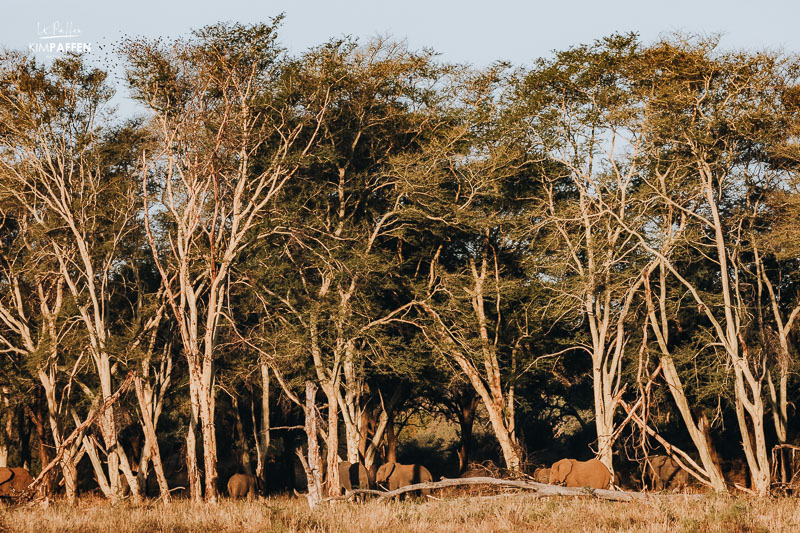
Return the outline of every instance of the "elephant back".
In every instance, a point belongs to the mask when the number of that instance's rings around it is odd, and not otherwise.
[[[34,481],[33,478],[27,469],[20,467],[2,467],[0,470],[0,496],[14,496],[25,490]]]
[[[345,461],[339,462],[339,471],[340,487],[347,490],[366,489],[370,489],[370,483],[367,469],[360,463],[352,463]]]

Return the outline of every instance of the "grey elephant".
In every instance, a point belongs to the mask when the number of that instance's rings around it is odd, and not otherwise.
[[[568,487],[583,487],[587,486],[596,489],[606,489],[610,486],[611,474],[607,467],[600,461],[596,459],[592,459],[587,461],[580,461],[573,459],[562,459],[553,464],[551,467],[548,480],[550,484],[559,485],[564,485]]]
[[[535,468],[533,475],[534,481],[541,483],[549,483],[550,477],[550,468],[540,468]]]
[[[234,499],[246,497],[252,499],[260,495],[263,490],[263,485],[260,479],[256,476],[248,474],[243,474],[237,473],[230,477],[227,486],[229,496]]]
[[[388,462],[381,466],[376,473],[376,484],[380,487],[386,488],[390,491],[398,489],[402,487],[419,483],[430,482],[433,480],[431,473],[424,466],[417,464],[410,464],[406,465],[392,462]],[[423,495],[430,495],[430,489],[423,489],[419,492]]]
[[[14,497],[24,492],[33,481],[33,479],[27,469],[19,467],[10,468],[8,467],[0,467],[0,497]]]
[[[689,476],[688,472],[682,469],[676,460],[671,457],[660,455],[648,457],[646,460],[646,475],[651,489],[656,491],[667,490],[683,490],[688,484],[689,480]]]
[[[352,463],[345,461],[340,461],[339,466],[339,475],[340,491],[343,493],[358,489],[367,489],[371,488],[367,469],[360,463]]]

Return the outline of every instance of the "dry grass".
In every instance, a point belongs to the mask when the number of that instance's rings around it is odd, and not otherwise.
[[[225,500],[218,504],[195,506],[183,500],[167,507],[157,504],[135,507],[127,505],[109,506],[105,500],[85,499],[75,508],[60,504],[0,509],[0,531],[44,533],[49,531],[116,533],[161,531],[224,532],[284,532],[327,531],[352,533],[363,532],[448,532],[539,531],[572,533],[576,531],[697,532],[764,532],[800,530],[800,499],[788,498],[771,500],[725,497],[713,497],[693,502],[677,498],[631,503],[559,498],[539,499],[531,494],[511,494],[497,497],[465,497],[422,502],[397,502],[337,503],[310,511],[304,499],[284,497],[268,499],[258,502],[236,502]]]

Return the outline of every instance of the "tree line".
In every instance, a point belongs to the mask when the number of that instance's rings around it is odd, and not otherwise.
[[[107,71],[69,53],[44,65],[23,52],[3,51],[0,63],[0,462],[44,465],[58,458],[50,486],[63,485],[67,499],[75,502],[84,469],[111,500],[121,499],[125,485],[138,500],[153,476],[167,499],[172,471],[182,471],[192,499],[214,501],[218,495],[218,461],[233,453],[240,468],[266,479],[293,454],[295,426],[303,424],[305,383],[317,384],[321,439],[333,493],[340,458],[369,467],[396,454],[398,421],[419,408],[446,415],[460,427],[459,470],[469,466],[476,415],[486,418],[505,468],[519,472],[554,449],[595,455],[612,471],[626,459],[664,448],[701,484],[725,492],[724,461],[743,461],[757,495],[792,479],[798,338],[800,234],[800,62],[793,53],[720,50],[718,38],[677,35],[644,44],[635,34],[615,35],[518,66],[498,62],[484,69],[444,62],[431,50],[415,51],[389,38],[332,40],[294,56],[279,45],[280,16],[268,24],[213,24],[180,39],[123,39],[116,45],[128,89],[143,111],[139,117],[121,117],[110,103],[115,91]],[[134,384],[112,408],[97,411],[131,374]]]

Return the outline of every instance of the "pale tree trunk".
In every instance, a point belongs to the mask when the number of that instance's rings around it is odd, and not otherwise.
[[[93,204],[73,205],[77,201],[96,202],[95,196],[75,197],[73,179],[88,189],[95,189],[102,178],[86,161],[80,161],[75,176],[67,176],[59,172],[43,171],[53,186],[40,193],[42,201],[46,203],[69,231],[73,247],[66,247],[54,239],[49,243],[60,269],[61,276],[78,306],[78,314],[88,336],[89,350],[100,385],[100,402],[106,401],[112,394],[111,359],[107,349],[109,329],[107,322],[108,289],[112,266],[116,258],[111,255],[96,257],[92,254],[94,244],[91,240],[94,221],[85,214],[93,208]],[[133,499],[138,501],[140,497],[137,480],[131,477],[127,457],[117,439],[117,431],[113,409],[109,409],[100,417],[99,425],[107,453],[108,475],[111,482],[111,497],[114,502],[121,497],[122,489],[119,473],[122,468],[128,481]],[[128,198],[128,202],[118,210],[120,218],[114,221],[107,254],[113,254],[130,230],[127,225],[134,210],[132,200]],[[95,392],[88,394],[94,402]],[[40,213],[31,213],[35,217],[40,217]]]
[[[199,390],[199,399],[201,430],[201,434],[203,439],[204,477],[205,500],[209,502],[216,502],[218,497],[217,482],[218,477],[217,472],[216,435],[215,431],[214,414],[213,384],[208,382],[204,379]]]
[[[360,404],[363,393],[363,378],[359,376],[355,367],[355,343],[351,340],[345,344],[345,351],[343,365],[343,383],[345,390],[344,396],[339,395],[339,401],[344,424],[347,449],[347,461],[351,463],[360,463],[359,448],[361,440],[361,431],[359,425],[362,421],[364,407]]]
[[[472,362],[462,351],[441,320],[437,312],[426,304],[421,304],[434,321],[433,332],[438,341],[466,375],[485,407],[495,435],[501,448],[506,467],[511,470],[518,470],[521,464],[521,460],[515,436],[510,433],[504,413],[505,399],[501,391],[497,391],[499,384],[499,368],[495,359],[484,360],[485,367],[493,385],[491,389],[484,384],[484,380],[479,372]],[[488,353],[494,355],[493,350],[486,350],[484,354]]]
[[[307,437],[307,460],[298,448],[297,453],[306,473],[308,489],[307,499],[311,508],[322,502],[323,493],[322,466],[322,461],[319,450],[317,423],[316,404],[315,400],[317,387],[311,382],[307,380],[305,399],[305,430]],[[338,464],[336,470],[338,471]]]
[[[163,301],[163,289],[158,293],[163,302],[155,314],[147,319],[144,324],[136,324],[146,332],[149,332],[140,365],[140,375],[135,378],[135,388],[140,414],[140,421],[145,440],[138,465],[137,478],[142,495],[147,495],[147,480],[149,476],[150,462],[152,461],[161,496],[165,503],[170,499],[163,470],[156,430],[162,409],[165,396],[171,380],[172,364],[172,342],[166,342],[162,347],[157,369],[151,366],[154,356],[156,342],[160,325],[163,319],[166,305]],[[141,294],[141,284],[139,284],[140,290],[137,304],[138,316],[141,317],[144,304]],[[133,342],[133,348],[141,344],[141,335]]]
[[[190,378],[190,399],[191,409],[189,419],[189,425],[186,434],[186,463],[190,494],[190,498],[196,503],[201,503],[203,499],[202,485],[200,477],[197,455],[197,442],[196,437],[199,418],[199,408],[195,386]]]
[[[496,328],[494,338],[490,338],[485,308],[485,285],[487,280],[490,260],[489,253],[491,248],[495,281],[495,305],[497,309],[497,321],[501,321],[500,310],[500,279],[496,255],[489,242],[488,230],[485,230],[479,265],[474,258],[469,258],[469,273],[471,277],[471,286],[465,289],[471,300],[475,329],[480,341],[480,361],[476,364],[467,354],[469,349],[460,344],[458,339],[443,322],[438,312],[425,303],[420,304],[433,321],[432,334],[444,351],[452,358],[465,375],[485,407],[494,433],[500,446],[506,467],[510,470],[519,470],[521,466],[520,447],[515,433],[513,369],[507,395],[503,390],[502,376],[497,353],[497,347],[499,340],[499,327]],[[432,261],[429,288],[432,288],[440,247]],[[515,346],[511,359],[516,359]],[[478,364],[483,366],[483,374],[478,369]]]
[[[270,408],[269,399],[270,389],[269,366],[265,361],[260,364],[261,390],[261,421],[260,425],[257,423],[255,405],[251,402],[251,412],[257,459],[256,475],[261,479],[265,481],[267,476],[266,467],[266,460],[268,451],[270,444]]]
[[[645,299],[648,310],[649,322],[656,337],[660,352],[660,361],[664,377],[672,397],[693,443],[698,452],[703,468],[700,474],[705,476],[707,482],[716,492],[727,492],[727,487],[709,437],[707,422],[704,417],[696,424],[684,390],[668,346],[669,339],[668,318],[666,306],[667,296],[667,290],[666,269],[663,262],[659,260],[659,287],[658,310],[654,304],[649,281],[649,274],[645,274]]]
[[[595,420],[598,446],[597,457],[614,475],[613,460],[613,447],[615,436],[614,415],[623,390],[621,383],[622,359],[625,353],[626,334],[626,321],[634,298],[643,282],[643,276],[639,273],[621,295],[624,303],[618,308],[614,301],[616,297],[612,292],[611,267],[607,260],[598,271],[595,246],[602,245],[594,240],[594,227],[590,217],[588,202],[582,190],[581,195],[581,213],[584,223],[586,262],[585,270],[587,287],[583,296],[584,312],[590,331]],[[605,254],[613,254],[619,242],[622,229],[618,227],[607,238]],[[648,272],[652,265],[647,265],[643,272]],[[596,292],[599,285],[604,287],[600,292]],[[624,214],[624,199],[620,208]],[[601,284],[597,278],[602,278]]]
[[[54,274],[58,278],[51,286],[45,287],[44,279],[37,280],[35,288],[38,301],[40,328],[36,341],[26,312],[18,276],[13,272],[6,272],[12,284],[13,305],[9,307],[0,304],[0,319],[9,329],[17,335],[20,341],[17,351],[26,353],[26,357],[31,357],[48,343],[47,356],[43,365],[36,369],[36,374],[44,393],[47,409],[47,418],[54,444],[56,449],[62,448],[63,430],[60,418],[64,402],[59,403],[56,390],[58,370],[60,337],[57,320],[62,308],[64,280],[57,268]],[[82,445],[80,439],[75,439],[62,455],[59,464],[64,479],[66,498],[71,504],[77,500],[77,475],[76,464]],[[69,375],[74,375],[82,361],[79,357]],[[11,339],[0,336],[0,340],[9,346],[15,346]]]
[[[97,215],[96,209],[100,200],[99,191],[107,188],[104,164],[100,155],[100,139],[96,134],[103,126],[94,122],[104,101],[102,97],[93,97],[77,93],[66,96],[61,110],[73,110],[85,105],[82,117],[70,114],[77,122],[68,125],[87,132],[80,143],[71,135],[57,134],[58,127],[33,127],[27,136],[20,136],[20,144],[10,148],[17,158],[13,165],[7,157],[2,162],[10,186],[6,189],[33,218],[45,228],[60,227],[65,231],[56,236],[44,231],[41,249],[46,249],[57,261],[61,277],[72,294],[77,313],[88,337],[88,348],[100,386],[99,401],[105,401],[111,396],[111,363],[108,347],[110,327],[107,322],[111,274],[117,262],[122,243],[134,228],[129,223],[134,215],[135,196],[130,189],[121,189],[116,196],[119,202],[106,212],[111,219]],[[117,430],[113,413],[105,412],[98,422],[107,453],[108,475],[112,481],[112,499],[120,498],[119,468],[124,469],[134,500],[139,500],[138,483],[131,477],[125,453],[117,441]],[[100,229],[107,230],[102,247],[94,239]],[[40,116],[28,115],[35,125],[41,120]],[[95,392],[91,390],[90,400],[97,400]]]
[[[754,257],[756,264],[758,279],[759,297],[762,292],[762,285],[766,287],[767,293],[779,343],[779,352],[777,356],[777,375],[773,377],[773,370],[768,368],[766,378],[769,393],[768,398],[771,407],[773,424],[779,445],[787,444],[788,430],[788,399],[787,395],[789,368],[791,357],[788,338],[795,321],[800,313],[800,302],[792,308],[785,320],[780,311],[780,302],[773,285],[765,271],[762,259],[758,249],[754,247]],[[791,461],[787,450],[781,448],[778,452],[778,463],[777,467],[781,482],[786,483],[791,479]],[[761,324],[762,332],[765,327]]]
[[[593,403],[597,436],[597,458],[613,473],[613,447],[615,436],[614,416],[624,388],[621,383],[622,360],[627,339],[626,322],[634,298],[642,283],[641,271],[631,266],[628,255],[633,251],[633,245],[622,236],[624,225],[615,223],[615,219],[624,220],[628,206],[627,191],[638,169],[634,164],[624,171],[612,164],[612,185],[605,183],[593,173],[595,153],[579,154],[577,146],[572,146],[576,153],[556,156],[571,171],[572,179],[579,192],[577,213],[564,216],[557,204],[552,186],[547,191],[548,218],[542,223],[553,227],[566,249],[565,265],[577,278],[578,286],[565,287],[565,296],[575,301],[576,310],[582,314],[589,328],[591,346],[586,348],[591,358],[593,386]],[[614,140],[617,132],[609,131],[612,141],[607,152],[609,160],[614,160]],[[606,151],[598,143],[592,130],[591,148]],[[638,150],[638,141],[633,145],[634,155]]]
[[[381,404],[380,413],[374,425],[372,437],[369,437],[367,417],[362,416],[362,430],[360,448],[364,466],[369,470],[375,463],[378,449],[386,436],[392,421],[396,412],[403,402],[404,393],[402,386],[398,386],[393,389],[392,395],[386,403],[381,396]]]
[[[496,434],[498,434],[506,465],[509,470],[519,470],[521,466],[521,458],[519,452],[519,447],[514,429],[513,382],[509,384],[509,396],[505,397],[502,386],[500,368],[497,356],[497,337],[493,342],[489,339],[487,320],[484,305],[484,290],[488,268],[488,231],[481,259],[481,267],[479,272],[475,260],[470,259],[470,267],[473,279],[472,305],[476,318],[488,388],[486,392],[491,398],[490,404],[486,406]],[[498,289],[496,294],[498,311],[500,294]],[[495,281],[499,284],[499,275]],[[475,377],[471,378],[474,386]],[[465,364],[461,363],[463,370]]]
[[[160,496],[164,504],[168,504],[171,499],[168,486],[164,472],[153,419],[157,420],[157,415],[154,416],[152,405],[148,400],[142,385],[142,380],[137,378],[134,383],[137,398],[142,416],[144,431],[145,429],[145,443],[146,453],[152,460],[160,492]],[[144,466],[145,470],[148,468],[146,464]]]
[[[106,497],[113,502],[117,502],[118,496],[109,483],[96,447],[91,436],[84,436],[82,439],[84,449],[89,457],[94,470],[95,478],[100,489]]]
[[[342,349],[341,335],[337,340],[333,352],[333,362],[329,370],[324,363],[320,344],[318,327],[319,317],[318,309],[314,309],[311,313],[309,324],[309,331],[311,346],[311,353],[318,380],[327,398],[328,414],[326,469],[327,478],[326,491],[330,496],[339,496],[339,488],[338,465],[339,461],[338,450],[338,413],[339,393],[342,358]],[[326,295],[330,286],[330,278],[324,276],[319,291],[320,300]]]
[[[77,468],[75,463],[69,458],[61,459],[60,466],[64,481],[65,493],[65,497],[68,503],[73,506],[77,504]]]
[[[133,474],[128,463],[118,459],[127,459],[125,454],[113,454],[106,448],[106,453],[108,468],[108,477],[107,477],[93,437],[86,435],[82,440],[84,449],[89,456],[94,469],[95,477],[101,490],[112,502],[116,502],[124,498],[124,488],[121,482],[120,470],[128,481],[132,499],[137,503],[141,501],[141,495],[138,491],[138,480]],[[72,417],[77,427],[81,422],[76,412],[72,409]],[[113,406],[105,411],[113,411]],[[104,414],[99,418],[102,420]]]
[[[49,424],[55,447],[59,449],[62,445],[63,437],[58,416],[58,404],[56,400],[55,383],[55,367],[49,364],[47,369],[39,369],[38,376],[44,390],[47,406]],[[68,450],[63,454],[59,464],[64,480],[65,491],[67,500],[70,504],[75,504],[77,497],[77,474],[75,458],[81,445],[80,439],[75,439]]]
[[[724,306],[725,330],[717,323],[716,329],[733,365],[735,380],[735,399],[737,419],[742,436],[744,450],[750,470],[755,492],[762,496],[768,495],[770,488],[770,470],[764,430],[764,409],[760,378],[755,376],[751,371],[745,343],[741,333],[742,323],[739,310],[734,303],[734,291],[738,291],[738,287],[731,287],[729,278],[730,274],[724,229],[720,217],[713,184],[713,173],[707,164],[701,164],[701,171],[706,199],[711,211],[717,256],[721,277]],[[749,415],[750,423],[748,426],[745,414]]]
[[[339,462],[338,447],[338,423],[339,419],[338,412],[338,383],[334,382],[326,384],[324,388],[328,401],[328,414],[327,423],[328,427],[327,436],[327,454],[326,461],[327,483],[327,494],[330,496],[339,496],[339,471],[338,466]]]
[[[0,395],[2,407],[2,412],[5,416],[0,416],[0,420],[5,419],[0,430],[3,434],[0,437],[0,467],[8,467],[9,445],[12,439],[13,421],[12,411],[8,397],[10,393],[9,388],[3,387],[0,390]]]
[[[714,259],[718,266],[720,276],[723,314],[721,318],[716,317],[695,286],[681,274],[665,255],[651,246],[648,241],[641,233],[626,227],[626,229],[638,238],[642,247],[655,256],[686,288],[710,323],[719,344],[724,349],[734,371],[734,398],[737,420],[741,435],[743,448],[753,483],[753,491],[765,497],[770,491],[770,473],[763,419],[764,407],[762,392],[763,375],[761,362],[751,359],[748,355],[743,336],[743,329],[746,323],[743,314],[749,312],[745,307],[738,286],[739,269],[737,264],[729,261],[725,229],[720,218],[714,183],[723,181],[725,176],[716,176],[702,157],[698,163],[701,185],[700,192],[710,213],[710,218],[698,212],[682,211],[713,230]],[[656,190],[671,206],[673,201]],[[621,226],[625,226],[624,220],[616,219]],[[732,287],[731,275],[735,279]]]

